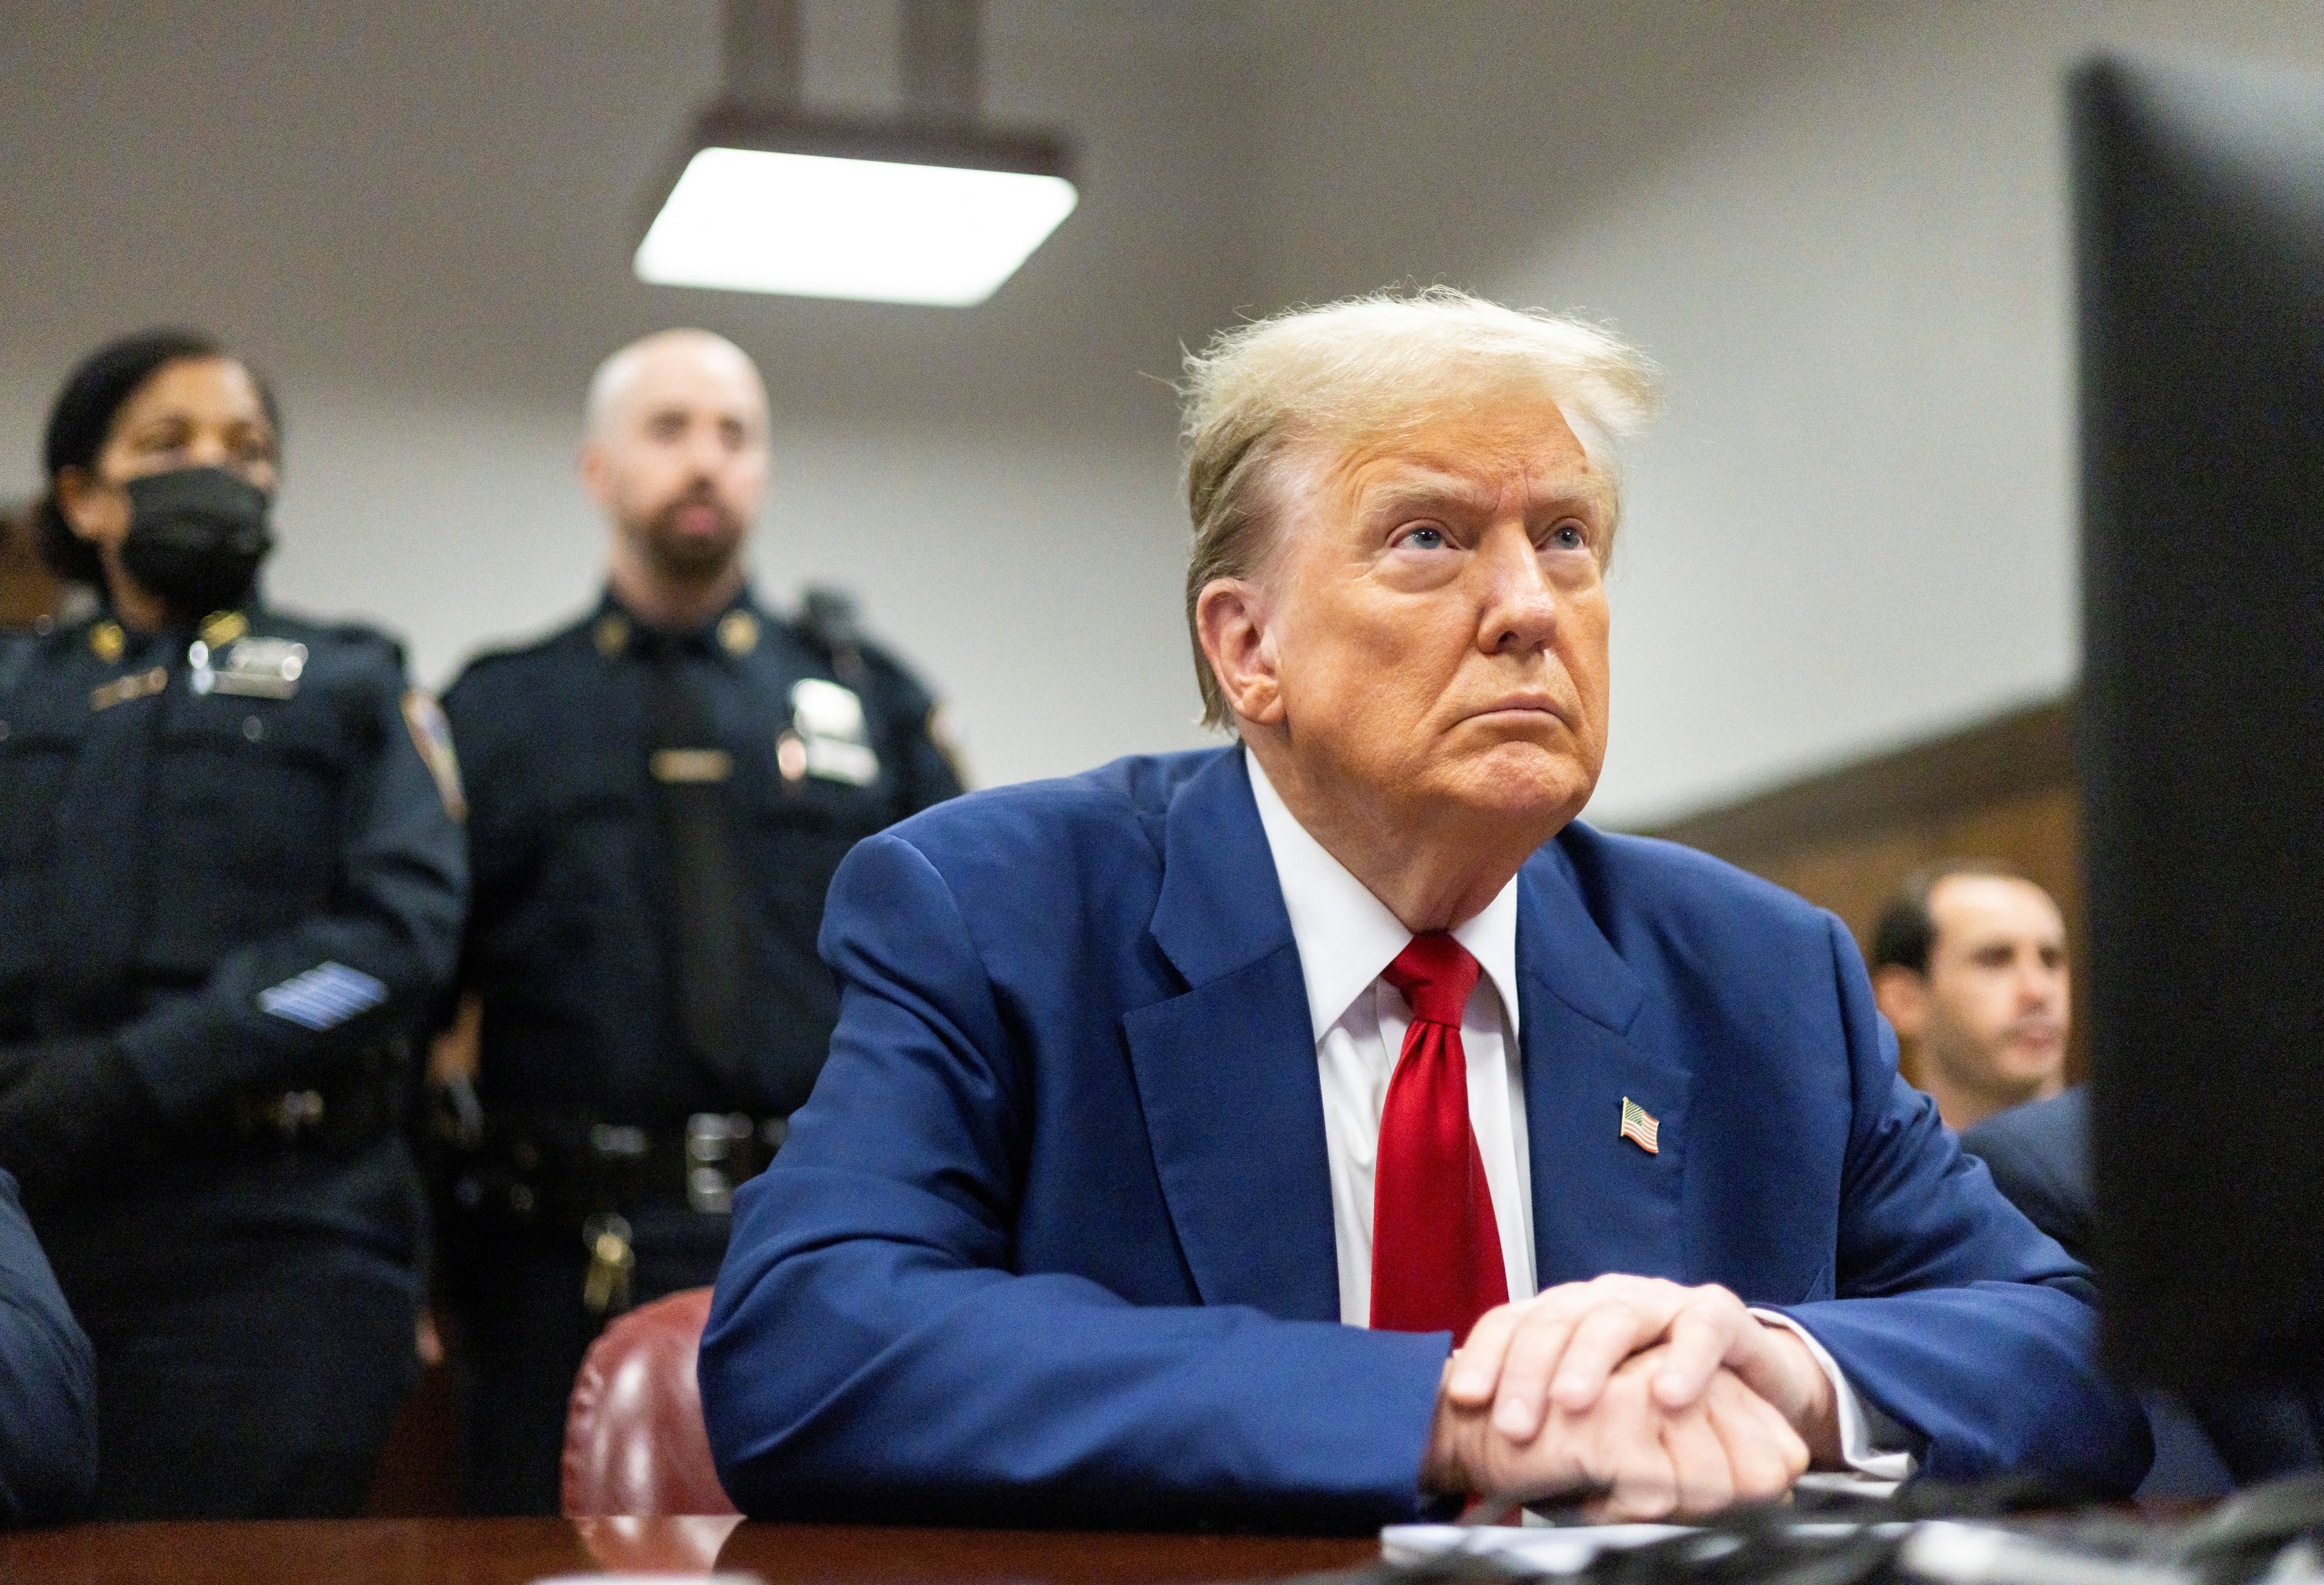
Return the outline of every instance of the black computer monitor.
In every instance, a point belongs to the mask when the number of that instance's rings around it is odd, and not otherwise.
[[[2093,1142],[2104,1338],[2112,1366],[2137,1384],[2195,1388],[2232,1379],[2310,1384],[2324,1374],[2324,78],[2282,70],[2107,59],[2077,71],[2070,86],[2080,311],[2084,661],[2080,732],[2089,935]]]

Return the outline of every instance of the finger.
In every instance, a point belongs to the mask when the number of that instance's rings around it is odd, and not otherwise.
[[[1698,1405],[1666,1418],[1662,1435],[1664,1448],[1670,1460],[1675,1481],[1674,1511],[1688,1516],[1706,1514],[1728,1507],[1735,1500],[1736,1488],[1729,1454],[1705,1407]]]
[[[1553,1372],[1559,1368],[1574,1331],[1591,1315],[1609,1309],[1632,1318],[1602,1345],[1603,1359],[1586,1366],[1565,1402],[1568,1407],[1585,1412],[1605,1378],[1625,1358],[1655,1336],[1688,1298],[1698,1292],[1664,1279],[1610,1274],[1585,1282],[1559,1285],[1526,1302],[1507,1307],[1509,1313],[1484,1342],[1476,1376],[1463,1374],[1460,1385],[1447,1384],[1448,1396],[1467,1407],[1482,1402],[1485,1392],[1496,1397],[1496,1428],[1521,1442],[1537,1433]],[[1490,1379],[1473,1385],[1490,1368]]]
[[[1496,1426],[1521,1442],[1537,1433],[1549,1380],[1578,1322],[1611,1303],[1645,1314],[1655,1328],[1689,1291],[1665,1280],[1610,1274],[1589,1281],[1559,1285],[1528,1300],[1497,1308],[1480,1320],[1455,1359],[1443,1390],[1455,1405],[1473,1408],[1496,1399]]]
[[[1675,1411],[1697,1403],[1713,1375],[1738,1348],[1738,1321],[1757,1327],[1740,1305],[1719,1290],[1696,1299],[1677,1313],[1668,1328],[1669,1344],[1654,1382],[1655,1396],[1665,1410]]]
[[[1663,1278],[1652,1278],[1616,1273],[1603,1275],[1587,1281],[1562,1284],[1545,1290],[1524,1304],[1528,1309],[1539,1308],[1575,1321],[1591,1311],[1610,1304],[1625,1304],[1640,1313],[1657,1317],[1657,1323],[1674,1314],[1694,1291]]]
[[[1530,1440],[1538,1432],[1546,1411],[1550,1379],[1559,1366],[1579,1325],[1585,1320],[1552,1312],[1529,1314],[1511,1335],[1496,1388],[1493,1424],[1495,1430],[1520,1444]]]
[[[1548,1392],[1560,1407],[1575,1414],[1587,1412],[1597,1401],[1611,1374],[1635,1352],[1655,1341],[1661,1329],[1659,1316],[1643,1316],[1626,1303],[1615,1302],[1596,1306],[1577,1322],[1557,1362]]]
[[[1797,1425],[1821,1413],[1836,1411],[1829,1379],[1803,1339],[1792,1331],[1752,1316],[1753,1328],[1741,1334],[1729,1356],[1729,1365],[1743,1383]]]
[[[1480,1408],[1490,1401],[1502,1370],[1502,1362],[1512,1333],[1527,1312],[1524,1305],[1504,1304],[1481,1315],[1452,1355],[1452,1367],[1443,1387],[1446,1396],[1462,1408]]]
[[[1812,1465],[1812,1452],[1802,1433],[1784,1411],[1738,1380],[1737,1386],[1749,1413],[1762,1424],[1781,1461],[1785,1489]]]
[[[1603,1513],[1609,1523],[1660,1519],[1671,1513],[1677,1501],[1679,1480],[1661,1433],[1666,1418],[1655,1407],[1636,1371],[1617,1377],[1588,1415],[1573,1418],[1573,1424],[1587,1438],[1582,1464],[1591,1483],[1604,1488]]]
[[[1704,1411],[1725,1451],[1737,1501],[1768,1501],[1782,1496],[1809,1464],[1805,1443],[1778,1412],[1731,1374],[1721,1374],[1706,1395]]]

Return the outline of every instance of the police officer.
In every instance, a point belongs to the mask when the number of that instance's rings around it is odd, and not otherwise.
[[[932,700],[905,669],[858,637],[841,603],[823,596],[795,623],[759,607],[746,588],[740,551],[769,476],[767,404],[758,370],[732,343],[697,330],[652,335],[607,359],[590,388],[581,470],[612,528],[608,593],[593,614],[536,645],[475,659],[446,696],[466,773],[476,893],[462,969],[464,1023],[439,1049],[452,1075],[466,1065],[460,1034],[475,1029],[480,1109],[453,1114],[472,1144],[451,1174],[443,1254],[463,1375],[466,1505],[474,1512],[556,1512],[565,1406],[582,1354],[607,1316],[631,1304],[714,1279],[726,1242],[731,1190],[781,1147],[787,1115],[808,1096],[836,1018],[834,983],[815,953],[824,892],[853,843],[960,789],[931,727]]]
[[[368,628],[305,622],[265,606],[255,589],[278,468],[276,408],[251,371],[199,335],[156,332],[100,348],[73,373],[50,415],[42,548],[60,571],[103,587],[101,611],[40,638],[0,697],[0,1165],[15,1174],[60,1282],[95,1348],[100,1410],[99,1516],[321,1516],[355,1512],[395,1415],[413,1379],[423,1203],[397,1120],[415,1032],[454,969],[466,883],[457,784],[440,711],[407,687],[398,648]]]

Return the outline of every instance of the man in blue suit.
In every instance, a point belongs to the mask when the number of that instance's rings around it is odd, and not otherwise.
[[[1361,1528],[1430,1512],[1579,1494],[1609,1517],[1695,1512],[1779,1492],[1809,1463],[1961,1479],[2032,1467],[2096,1490],[2128,1490],[2149,1457],[2140,1412],[2096,1372],[2086,1273],[2008,1206],[1896,1073],[1858,956],[1835,920],[1702,855],[1574,824],[1603,763],[1608,710],[1606,567],[1618,508],[1609,447],[1652,401],[1643,362],[1600,331],[1439,290],[1300,312],[1230,332],[1189,365],[1190,621],[1209,720],[1232,725],[1237,748],[1120,761],[1080,777],[959,799],[859,844],[834,880],[821,945],[844,989],[830,1061],[774,1166],[743,1191],[700,1361],[706,1410],[724,1481],[759,1516],[1063,1525]]]

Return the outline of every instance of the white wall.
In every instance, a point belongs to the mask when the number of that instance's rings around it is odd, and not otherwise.
[[[1268,298],[1323,298],[1401,277],[1452,280],[1503,298],[1610,319],[1666,366],[1670,408],[1631,460],[1630,512],[1616,567],[1613,746],[1592,818],[1646,823],[2065,689],[2078,670],[2071,344],[2062,74],[2095,46],[2186,47],[2232,56],[2324,61],[2324,13],[2301,0],[1862,5],[1515,3],[1428,7],[1296,0],[1270,11],[1272,69],[1289,90],[1268,98]]]
[[[2069,686],[2075,668],[2070,338],[2060,74],[2094,43],[2177,43],[2231,55],[2324,60],[2324,17],[2310,0],[1948,0],[1941,5],[1638,0],[988,0],[990,101],[1000,118],[1062,124],[1082,143],[1082,207],[989,306],[964,313],[678,291],[637,284],[627,266],[650,174],[716,78],[715,0],[372,5],[358,0],[108,0],[54,7],[0,2],[0,494],[32,489],[41,414],[71,359],[110,334],[166,318],[210,326],[275,371],[290,418],[277,595],[317,610],[367,613],[410,635],[420,674],[439,682],[475,645],[538,629],[591,597],[601,535],[570,474],[577,393],[594,361],[625,338],[677,321],[732,334],[766,366],[779,410],[779,474],[756,563],[778,598],[812,577],[852,585],[872,623],[946,694],[981,780],[1061,773],[1124,751],[1199,742],[1177,601],[1183,542],[1168,392],[1180,346],[1244,313],[1402,281],[1441,279],[1615,320],[1667,367],[1670,411],[1632,459],[1632,511],[1618,561],[1614,752],[1593,816],[1618,824],[1671,815]],[[826,103],[869,109],[891,90],[894,16],[884,0],[809,0],[809,90]]]
[[[1203,742],[1177,613],[1185,531],[1176,490],[1172,377],[1181,346],[1222,319],[1245,272],[1237,189],[1213,180],[1244,143],[1241,22],[1226,4],[992,0],[987,29],[988,104],[997,119],[1063,126],[1078,144],[1081,208],[991,303],[970,313],[683,291],[638,284],[627,267],[652,172],[717,81],[716,4],[367,5],[359,0],[102,1],[87,6],[10,6],[0,23],[0,495],[35,488],[39,429],[54,386],[77,355],[112,334],[161,320],[209,327],[272,371],[287,410],[287,478],[270,590],[286,604],[374,617],[409,637],[419,674],[438,683],[476,646],[539,630],[595,596],[603,535],[572,475],[580,391],[595,361],[628,338],[669,323],[699,323],[733,336],[761,361],[778,408],[778,478],[754,556],[764,592],[784,602],[810,579],[853,587],[873,632],[917,663],[942,692],[980,780],[1062,773],[1122,751]],[[871,0],[816,0],[807,7],[809,95],[828,106],[874,110],[893,87],[894,13]]]

